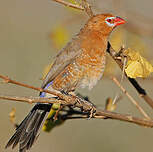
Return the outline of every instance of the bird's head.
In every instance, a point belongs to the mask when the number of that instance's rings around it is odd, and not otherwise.
[[[86,25],[86,29],[88,29],[90,31],[96,31],[104,35],[109,35],[110,32],[116,27],[120,25],[125,23],[125,20],[117,16],[113,16],[112,14],[100,14],[96,15],[89,19]]]

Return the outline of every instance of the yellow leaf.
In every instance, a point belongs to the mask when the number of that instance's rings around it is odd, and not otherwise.
[[[132,49],[127,49],[124,53],[124,55],[126,55],[128,60],[125,70],[126,73],[128,77],[133,78],[140,77],[144,78],[149,76],[149,74],[153,72],[153,66],[143,57],[139,54],[139,52],[131,50]]]

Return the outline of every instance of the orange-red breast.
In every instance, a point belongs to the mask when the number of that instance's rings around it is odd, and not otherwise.
[[[113,29],[117,26],[126,22],[122,18],[114,16],[110,14],[100,14],[96,15],[89,19],[85,25],[75,37],[59,52],[50,70],[42,84],[42,88],[57,91],[68,93],[74,91],[78,87],[88,87],[90,90],[94,86],[101,77],[103,73],[105,65],[106,47],[107,49],[108,38]],[[13,149],[19,142],[19,151],[24,152],[29,149],[30,149],[38,135],[38,131],[43,121],[46,117],[51,108],[52,104],[36,104],[34,107],[26,117],[21,123],[14,134],[9,141],[6,146],[6,148],[12,145]],[[50,95],[43,93],[40,93],[40,97],[49,97]]]

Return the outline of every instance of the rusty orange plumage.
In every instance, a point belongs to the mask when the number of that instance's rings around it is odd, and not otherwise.
[[[108,26],[106,22],[107,20],[105,19],[116,19],[110,14],[100,14],[90,18],[84,27],[76,37],[69,43],[67,45],[57,56],[55,61],[42,86],[44,88],[48,82],[53,81],[53,85],[51,87],[56,90],[63,91],[67,92],[74,91],[76,87],[80,87],[78,86],[84,87],[88,86],[90,90],[93,87],[101,77],[103,73],[105,65],[106,48],[107,48],[108,37],[111,32],[116,25],[112,26]],[[123,23],[124,23],[123,19],[119,18],[118,24],[122,22]],[[67,66],[63,65],[63,62],[67,62]],[[52,77],[53,73],[57,76]],[[59,59],[60,63],[57,63]],[[58,68],[54,68],[57,66],[58,64]],[[61,61],[62,58],[63,61]]]
[[[51,90],[64,92],[69,93],[73,91],[79,87],[87,87],[91,89],[95,86],[97,82],[102,76],[105,66],[105,60],[108,38],[113,29],[117,26],[126,22],[119,17],[114,16],[110,14],[100,14],[94,16],[88,20],[84,27],[80,31],[80,33],[73,38],[72,41],[67,44],[58,54],[49,72],[43,82],[42,87],[43,89],[47,89]],[[53,104],[36,104],[34,107],[26,117],[21,123],[14,134],[9,141],[6,146],[7,149],[11,144],[13,149],[19,142],[19,151],[24,152],[29,149],[30,149],[38,135],[38,131],[45,117],[50,110]],[[43,92],[40,95],[40,97],[49,97],[50,95]]]

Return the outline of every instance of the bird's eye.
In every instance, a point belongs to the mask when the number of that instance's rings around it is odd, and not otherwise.
[[[112,20],[111,19],[107,19],[108,22],[110,23]]]

